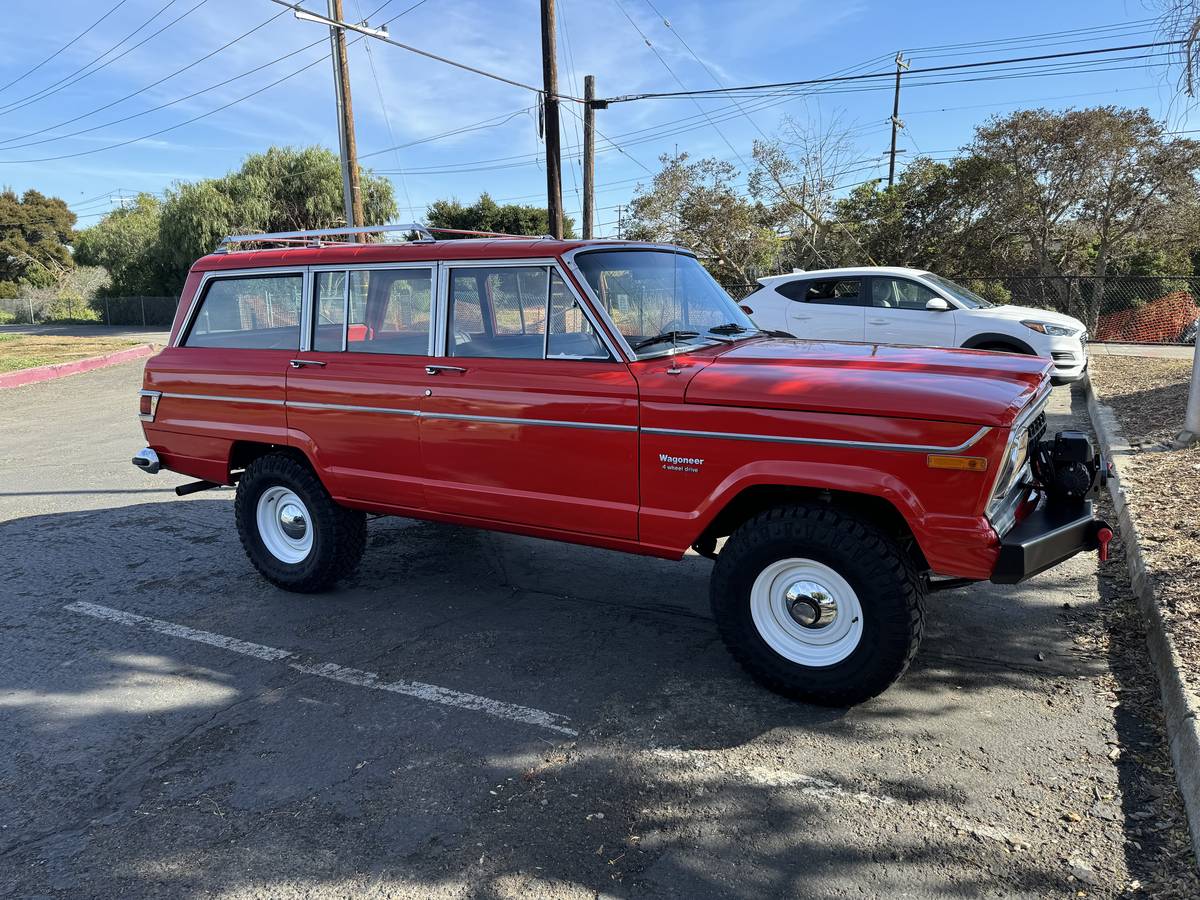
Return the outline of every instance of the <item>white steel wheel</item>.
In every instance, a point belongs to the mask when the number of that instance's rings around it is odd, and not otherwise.
[[[258,500],[256,508],[256,522],[258,534],[264,546],[273,557],[286,564],[297,564],[303,562],[311,553],[313,546],[313,525],[311,516],[305,504],[294,491],[276,484],[264,490]]]
[[[846,659],[858,647],[863,635],[863,612],[857,593],[841,575],[825,564],[807,558],[788,558],[774,562],[763,569],[753,583],[750,598],[752,620],[760,637],[776,653],[791,662],[808,667],[832,666]]]

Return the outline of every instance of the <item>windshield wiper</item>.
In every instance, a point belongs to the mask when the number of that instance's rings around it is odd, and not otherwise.
[[[659,343],[669,342],[673,342],[677,340],[695,337],[699,336],[699,333],[694,331],[686,331],[674,330],[661,333],[652,337],[645,338],[633,344],[632,349],[636,351]]]
[[[732,322],[711,327],[706,330],[709,333],[730,335],[739,334],[751,330]]]

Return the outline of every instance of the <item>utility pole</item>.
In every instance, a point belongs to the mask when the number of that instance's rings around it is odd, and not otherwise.
[[[549,228],[552,236],[561,239],[563,235],[563,225],[561,183],[561,159],[556,52],[556,29],[554,0],[541,0],[541,30],[543,61],[544,89],[542,97],[544,113],[546,152],[547,204]]]
[[[594,218],[594,192],[595,110],[607,108],[607,102],[595,100],[595,75],[586,75],[584,81],[584,139],[583,162],[584,167],[583,178],[583,239],[593,238]]]
[[[910,63],[903,58],[902,52],[898,52],[895,59],[896,65],[896,73],[893,110],[891,120],[891,143],[888,182],[889,189],[893,186],[895,174],[895,166],[897,150],[897,140],[898,130],[904,125],[899,116],[899,111],[901,80],[902,71],[909,68]]]
[[[624,205],[618,205],[617,210],[618,217],[617,226],[617,235],[618,239],[623,239],[623,219]]]
[[[346,220],[348,226],[365,225],[361,195],[349,77],[347,47],[344,28],[331,26],[330,30],[339,131],[339,150],[341,162]],[[344,22],[342,0],[328,0],[328,18]]]

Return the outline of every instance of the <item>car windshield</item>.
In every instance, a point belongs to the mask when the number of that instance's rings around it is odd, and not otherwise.
[[[719,285],[695,257],[686,253],[661,250],[591,250],[577,255],[574,261],[616,327],[640,357],[658,355],[676,346],[692,347],[754,335],[759,332],[737,304]]]
[[[965,307],[970,309],[987,308],[994,306],[991,302],[974,292],[950,280],[934,274],[928,273],[924,277],[960,302]]]

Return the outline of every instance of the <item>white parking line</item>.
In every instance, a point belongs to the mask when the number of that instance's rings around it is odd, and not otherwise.
[[[84,601],[66,604],[64,609],[107,621],[205,644],[266,661],[288,661],[289,667],[304,674],[370,689],[399,694],[442,705],[481,712],[494,717],[539,727],[572,737],[578,736],[578,732],[564,724],[570,721],[566,716],[417,681],[381,682],[377,673],[342,666],[332,663],[306,664],[293,652],[132,613]]]

